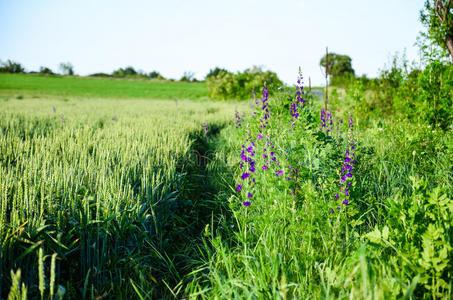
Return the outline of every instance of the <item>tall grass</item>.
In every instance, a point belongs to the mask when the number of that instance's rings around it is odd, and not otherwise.
[[[21,268],[21,280],[27,287],[30,295],[48,292],[49,278],[42,278],[49,271],[55,272],[50,278],[66,289],[66,296],[77,298],[84,295],[105,296],[134,294],[132,282],[137,286],[145,282],[149,293],[156,295],[167,289],[163,282],[179,277],[172,253],[178,253],[184,231],[188,231],[193,199],[183,199],[188,187],[186,175],[189,169],[197,166],[198,149],[194,148],[198,137],[202,137],[202,120],[214,128],[227,124],[234,114],[234,106],[229,104],[199,103],[181,100],[177,105],[173,101],[107,100],[89,101],[70,99],[70,101],[26,99],[3,101],[0,116],[0,193],[1,197],[0,234],[2,296],[9,290],[9,271]],[[51,263],[48,257],[57,252],[56,262]],[[38,249],[45,252],[42,260],[38,256]],[[40,278],[38,288],[34,283]]]

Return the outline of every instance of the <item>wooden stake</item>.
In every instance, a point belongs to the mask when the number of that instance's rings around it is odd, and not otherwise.
[[[325,62],[326,60],[325,71],[326,82],[325,91],[325,110],[327,113],[328,105],[328,47],[326,47],[326,57]]]

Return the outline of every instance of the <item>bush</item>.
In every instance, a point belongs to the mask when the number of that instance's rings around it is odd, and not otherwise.
[[[54,75],[53,71],[50,68],[42,66],[40,68],[39,74],[46,75]]]
[[[5,61],[7,62],[0,62],[0,73],[23,73],[25,70],[23,66],[20,63],[9,60]]]
[[[222,69],[218,70],[217,75],[207,76],[206,81],[211,97],[215,99],[245,99],[249,98],[252,92],[259,90],[265,85],[274,88],[270,90],[276,90],[276,88],[283,85],[277,74],[271,71],[264,71],[259,67],[252,67],[251,69],[247,69],[242,72],[233,73]]]

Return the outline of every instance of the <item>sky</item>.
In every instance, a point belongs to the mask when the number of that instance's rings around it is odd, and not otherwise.
[[[233,71],[242,71],[255,65],[276,72],[283,81],[289,84],[295,83],[300,66],[306,82],[309,76],[314,86],[324,83],[319,61],[328,46],[330,52],[349,55],[357,75],[377,76],[395,53],[405,51],[408,59],[417,61],[419,50],[414,44],[419,33],[423,28],[419,21],[419,12],[425,0],[281,0],[277,1],[257,0],[167,0],[163,1],[67,0],[0,0],[0,61],[10,59],[22,63],[28,71],[38,70],[41,65],[57,71],[60,62],[72,62],[76,74],[85,75],[100,72],[109,73],[120,67],[132,66],[137,70],[148,72],[156,70],[168,78],[179,79],[185,71],[194,72],[196,78],[203,79],[209,70],[217,66]]]

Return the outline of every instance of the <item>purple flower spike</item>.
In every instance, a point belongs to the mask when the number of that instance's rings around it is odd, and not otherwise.
[[[241,177],[243,180],[249,177],[251,175],[248,173],[243,173]]]
[[[238,185],[237,187],[237,191],[241,191],[242,187],[242,185]]]
[[[346,199],[342,202],[344,205],[348,205],[349,204],[348,199]]]
[[[248,201],[244,201],[242,204],[247,207],[251,205],[252,204]]]

